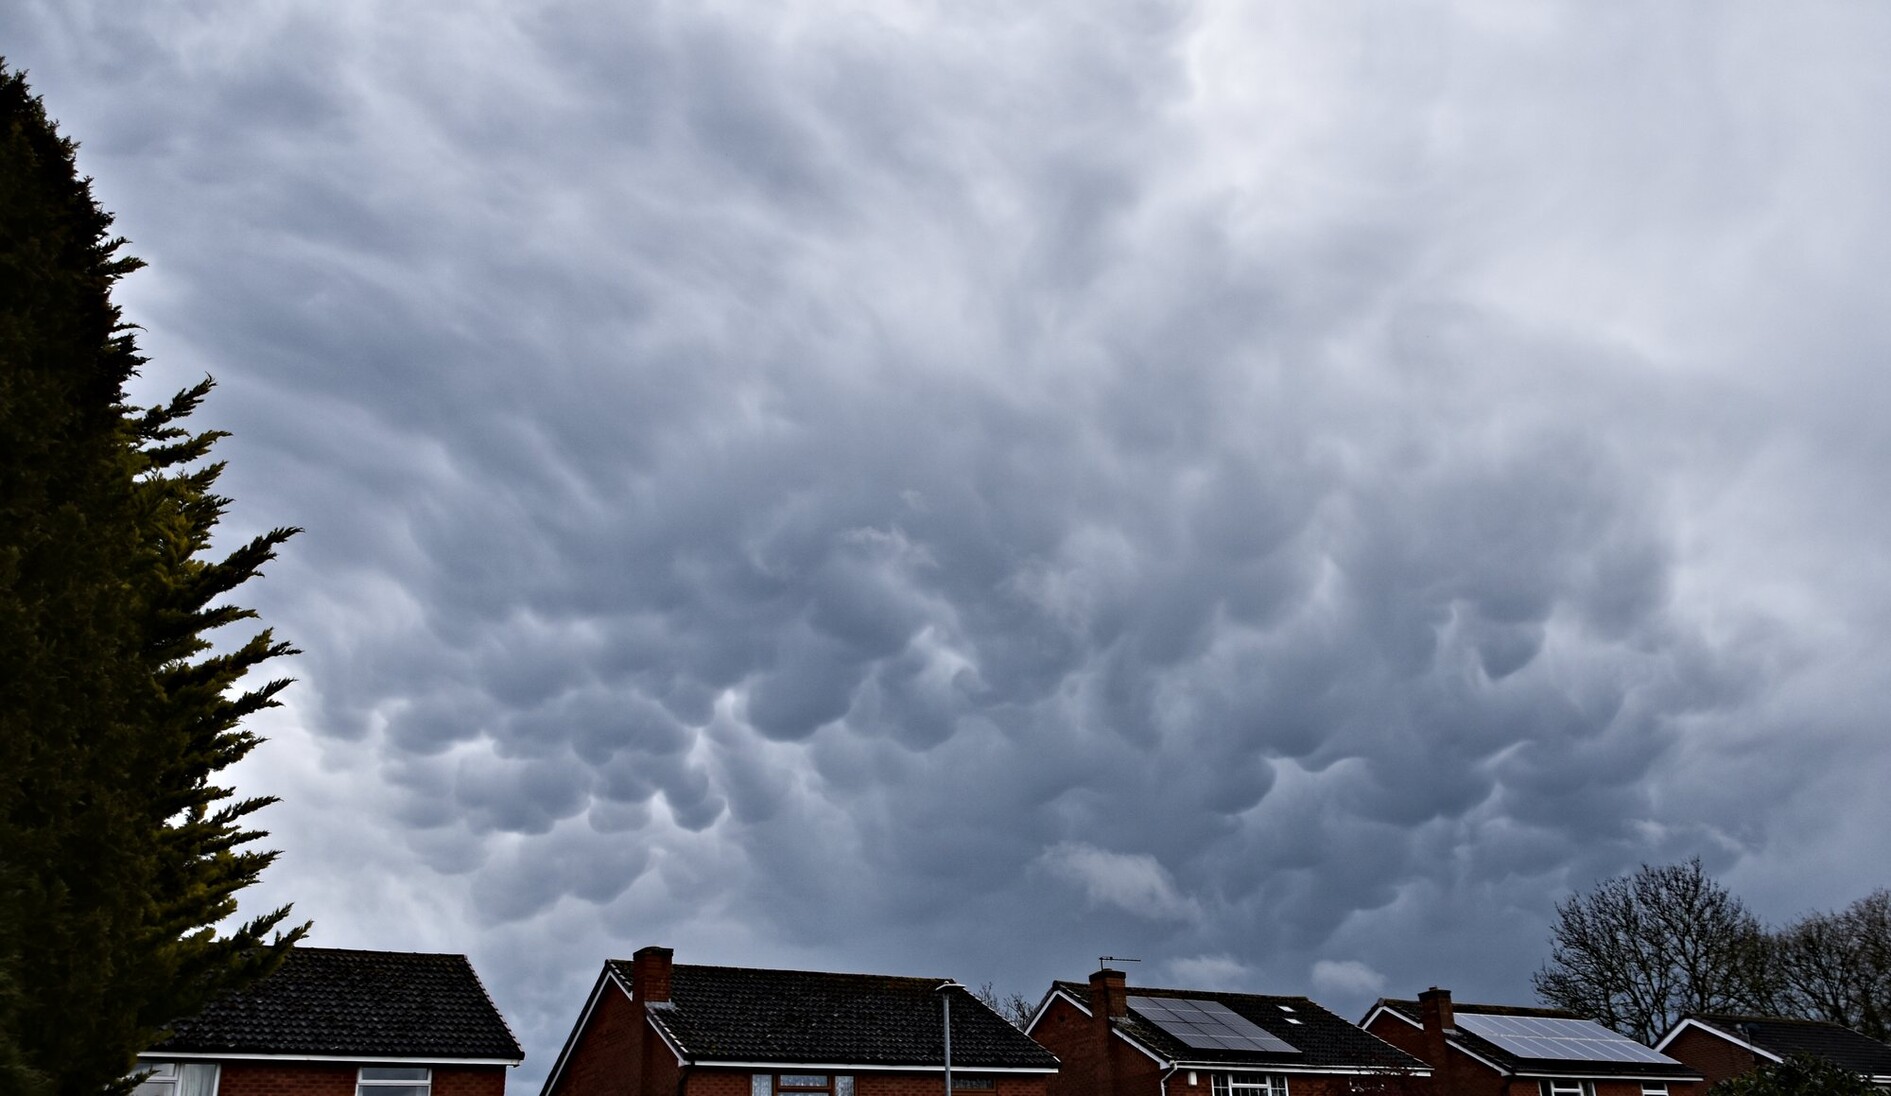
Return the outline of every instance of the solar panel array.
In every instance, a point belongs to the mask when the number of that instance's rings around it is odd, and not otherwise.
[[[1592,1021],[1576,1019],[1457,1012],[1455,1016],[1456,1025],[1521,1058],[1559,1060],[1574,1060],[1676,1065],[1674,1060]]]
[[[1273,1053],[1298,1053],[1297,1048],[1243,1017],[1221,1002],[1205,999],[1129,996],[1127,1004],[1140,1016],[1193,1049],[1253,1051]]]

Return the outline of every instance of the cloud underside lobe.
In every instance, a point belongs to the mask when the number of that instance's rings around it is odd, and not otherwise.
[[[938,968],[971,954],[1028,992],[1113,948],[1148,952],[1150,979],[1367,997],[1468,971],[1520,999],[1556,887],[1694,852],[1715,864],[1856,866],[1841,806],[1886,756],[1866,714],[1884,694],[1886,320],[1882,141],[1884,15],[1699,8],[1603,19],[1581,7],[1463,4],[1403,14],[1164,4],[947,12],[546,7],[484,14],[283,4],[202,24],[157,4],[131,15],[66,4],[3,17],[148,269],[124,287],[158,387],[212,371],[239,522],[308,527],[255,595],[266,619],[307,652],[278,742],[280,895],[327,917],[326,885],[374,864],[385,910],[417,911],[493,949],[494,980],[552,1046],[569,1010],[546,971],[653,941],[697,945],[684,959]],[[500,956],[501,941],[546,940],[557,956]],[[337,900],[333,931],[379,946]]]

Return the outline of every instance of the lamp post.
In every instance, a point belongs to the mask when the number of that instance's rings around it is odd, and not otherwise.
[[[947,980],[936,987],[935,991],[939,994],[942,1002],[943,1018],[944,1054],[944,1096],[953,1096],[951,1056],[951,1028],[950,1007],[951,991],[965,988],[954,980]]]

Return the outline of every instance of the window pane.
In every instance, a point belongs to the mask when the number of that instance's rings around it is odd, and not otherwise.
[[[751,1096],[773,1096],[773,1090],[772,1075],[761,1073],[751,1075]]]
[[[826,1089],[828,1085],[828,1075],[802,1075],[785,1074],[780,1077],[780,1087],[784,1089],[790,1088],[803,1089]]]
[[[430,1070],[426,1067],[361,1067],[359,1079],[364,1082],[375,1081],[392,1081],[425,1082],[430,1079]]]
[[[835,1096],[854,1096],[854,1078],[849,1075],[842,1075],[834,1077],[834,1090]]]
[[[191,1063],[180,1066],[180,1079],[175,1096],[217,1096],[219,1068],[216,1064]]]
[[[430,1096],[430,1086],[426,1084],[395,1084],[362,1082],[357,1089],[357,1096]]]

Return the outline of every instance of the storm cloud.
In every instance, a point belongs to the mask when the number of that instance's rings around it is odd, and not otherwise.
[[[285,853],[253,903],[295,902],[326,945],[469,951],[528,1047],[523,1090],[544,1073],[602,958],[664,942],[683,960],[944,974],[1032,994],[1110,954],[1143,958],[1131,980],[1312,993],[1341,1012],[1432,984],[1524,1002],[1555,897],[1636,865],[1696,855],[1773,919],[1882,886],[1891,626],[1891,350],[1887,10],[1861,5],[1331,4],[752,5],[108,4],[11,4],[0,40],[64,127],[146,269],[119,291],[148,355],[147,402],[209,371],[221,385],[199,418],[229,431],[230,537],[281,523],[308,528],[244,598],[305,652],[243,787],[284,797],[263,821]]]

